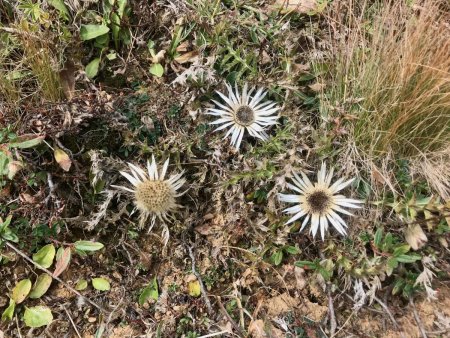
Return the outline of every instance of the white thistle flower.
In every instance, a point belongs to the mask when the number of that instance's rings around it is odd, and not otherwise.
[[[231,84],[226,84],[228,91],[228,96],[218,91],[216,91],[225,102],[225,104],[212,100],[219,108],[209,108],[206,114],[220,117],[210,125],[221,125],[213,131],[217,131],[229,128],[224,137],[231,136],[231,145],[237,149],[239,149],[241,142],[246,131],[253,137],[266,141],[268,136],[265,130],[269,126],[277,124],[278,114],[275,113],[280,109],[275,102],[268,100],[262,102],[267,93],[260,87],[252,97],[255,88],[248,89],[248,85],[246,82],[240,95],[236,84],[234,93]]]
[[[183,186],[186,180],[182,176],[184,172],[172,175],[166,179],[165,178],[169,163],[169,159],[166,160],[161,171],[159,173],[154,156],[152,156],[152,162],[147,161],[147,171],[129,162],[130,173],[119,171],[134,187],[130,188],[123,186],[111,186],[133,194],[135,204],[141,215],[141,225],[151,216],[152,222],[149,232],[153,226],[157,216],[162,222],[169,221],[168,214],[176,210],[179,206],[176,202],[176,198],[184,194],[176,192]],[[166,228],[163,233],[168,231]]]
[[[329,224],[329,223],[341,234],[345,236],[347,224],[345,222],[337,212],[349,215],[353,215],[342,207],[361,208],[357,204],[364,203],[364,201],[347,198],[342,195],[335,195],[340,191],[351,184],[354,179],[346,181],[342,178],[338,179],[335,183],[331,185],[331,181],[333,176],[333,168],[327,174],[324,162],[317,176],[317,182],[313,184],[303,172],[301,172],[302,179],[294,172],[293,184],[288,183],[288,187],[298,193],[298,195],[290,194],[279,194],[279,198],[281,202],[295,203],[295,206],[285,209],[284,212],[290,214],[295,214],[286,224],[291,223],[305,216],[300,230],[301,232],[311,220],[311,226],[310,233],[315,237],[320,227],[321,237],[323,241]]]

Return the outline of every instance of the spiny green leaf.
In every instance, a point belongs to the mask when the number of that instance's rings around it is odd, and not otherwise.
[[[410,246],[406,244],[399,246],[394,249],[393,256],[398,257],[400,255],[406,254],[410,249]]]
[[[416,261],[421,260],[421,255],[412,253],[412,254],[407,255],[405,254],[400,255],[396,257],[397,261],[403,263],[412,263]]]
[[[378,228],[375,234],[374,239],[374,245],[378,248],[382,247],[381,246],[381,243],[383,235],[383,228]]]
[[[284,251],[281,250],[277,251],[271,255],[270,259],[274,265],[278,265],[282,262],[283,256],[283,252]]]

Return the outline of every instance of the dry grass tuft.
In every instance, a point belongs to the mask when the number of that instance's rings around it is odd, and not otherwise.
[[[63,96],[59,75],[59,68],[54,55],[52,55],[51,49],[42,38],[42,33],[39,37],[34,35],[28,23],[24,21],[20,24],[21,32],[18,36],[24,55],[24,64],[31,69],[31,71],[36,80],[38,89],[42,94],[43,98],[50,101],[59,101]]]
[[[445,4],[435,0],[425,0],[418,6],[410,6],[402,1],[386,1],[351,3],[347,7],[341,2],[336,3],[330,13],[329,21],[332,38],[335,42],[332,48],[332,64],[330,74],[332,78],[332,85],[325,89],[326,111],[332,116],[336,110],[355,115],[356,119],[352,121],[349,141],[355,148],[353,159],[365,163],[376,163],[386,158],[403,159],[418,161],[440,158],[448,162],[448,157],[433,156],[450,147],[450,28],[448,24],[449,14],[444,9]],[[431,175],[428,179],[440,181],[441,175]],[[435,186],[442,186],[442,182],[435,182]]]

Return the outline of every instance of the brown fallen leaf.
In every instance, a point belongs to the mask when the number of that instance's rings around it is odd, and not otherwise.
[[[308,13],[317,11],[319,7],[318,4],[317,0],[276,0],[272,7],[273,8],[277,10],[281,10],[283,12],[288,12],[295,11],[299,13]]]
[[[59,73],[61,85],[63,91],[65,96],[69,101],[74,97],[75,89],[75,73],[77,70],[74,64],[74,63],[69,60],[65,63],[64,68]]]
[[[199,54],[198,51],[190,51],[179,56],[174,59],[175,61],[181,64],[188,62],[191,62],[195,60]]]
[[[252,338],[284,338],[285,336],[282,331],[274,327],[273,326],[270,322],[264,322],[263,320],[257,319],[259,320],[252,321],[249,326],[248,332]]]
[[[65,270],[66,270],[70,262],[71,258],[71,249],[72,248],[68,247],[63,250],[61,255],[59,256],[61,257],[57,257],[57,261],[55,269],[53,273],[53,277],[57,277]]]

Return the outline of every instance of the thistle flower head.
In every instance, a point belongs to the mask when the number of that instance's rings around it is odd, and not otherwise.
[[[134,198],[134,202],[137,208],[145,219],[150,216],[154,219],[157,217],[162,220],[168,221],[168,213],[175,211],[178,206],[175,199],[182,194],[177,192],[186,181],[182,178],[183,172],[175,175],[171,175],[168,179],[165,179],[166,174],[169,163],[169,159],[166,160],[161,171],[158,171],[154,156],[152,156],[152,162],[147,161],[147,171],[131,163],[127,163],[130,169],[130,173],[119,171],[134,187],[130,188],[123,186],[112,186],[132,193]]]
[[[236,86],[234,92],[231,85],[226,84],[228,91],[228,96],[222,93],[217,91],[218,95],[223,99],[224,104],[214,100],[212,100],[218,108],[209,108],[206,114],[219,117],[220,118],[210,124],[215,125],[221,125],[213,131],[217,131],[229,128],[224,137],[231,136],[231,145],[237,149],[239,149],[241,143],[244,135],[247,131],[250,136],[258,138],[264,141],[268,139],[266,128],[277,123],[278,116],[277,112],[280,108],[275,103],[269,100],[262,101],[268,93],[261,88],[254,93],[255,88],[248,89],[248,85],[245,83],[241,95]]]
[[[327,174],[324,162],[317,176],[317,181],[313,184],[304,173],[300,173],[302,177],[294,173],[293,183],[287,186],[299,194],[279,194],[279,198],[281,202],[296,203],[293,207],[285,209],[284,212],[288,214],[294,214],[294,216],[288,220],[286,224],[291,223],[305,216],[300,231],[302,231],[310,221],[311,227],[310,231],[314,238],[320,227],[321,237],[324,241],[325,234],[330,223],[341,235],[346,235],[346,223],[337,212],[349,215],[353,215],[342,207],[361,208],[357,205],[364,202],[360,200],[351,199],[341,195],[335,195],[340,191],[352,183],[354,179],[346,181],[342,178],[338,179],[335,183],[331,184],[333,173],[333,168]]]

